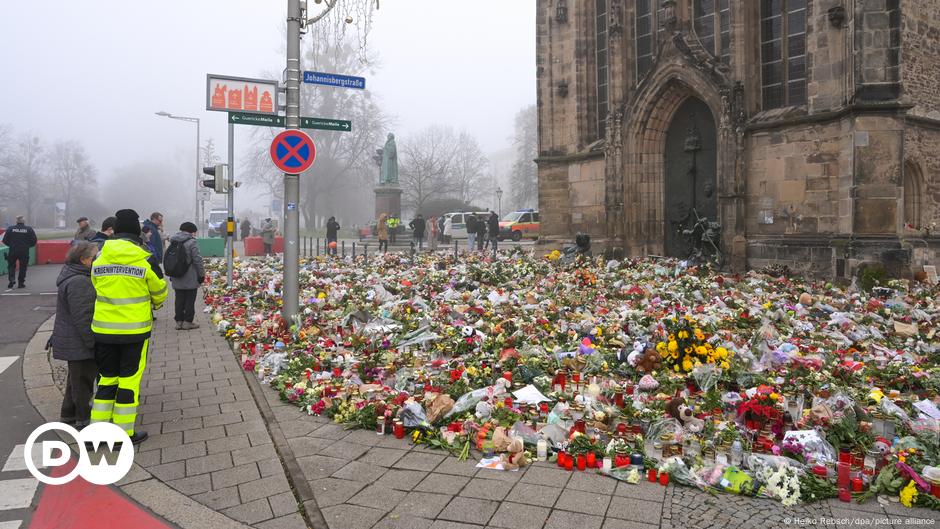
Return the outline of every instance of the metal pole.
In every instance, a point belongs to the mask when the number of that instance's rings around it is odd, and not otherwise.
[[[343,241],[342,242],[342,246],[341,244],[342,252],[341,257],[345,258],[346,254],[345,240]]]
[[[352,245],[352,257],[355,261],[356,255],[356,242],[353,242]]]
[[[234,181],[234,158],[235,142],[234,138],[235,130],[234,124],[229,124],[228,137],[228,189],[227,202],[228,216],[226,226],[226,238],[227,286],[231,287],[233,283],[233,265],[234,243],[234,196],[235,190]]]
[[[197,126],[196,147],[196,180],[195,184],[196,188],[195,207],[194,215],[196,224],[199,230],[206,230],[202,223],[202,217],[200,213],[200,199],[199,194],[202,171],[201,162],[201,126],[199,118],[195,120]]]
[[[318,236],[316,239],[316,256],[319,256],[320,254],[320,240]]]
[[[284,233],[284,255],[283,308],[282,317],[289,322],[299,312],[299,268],[298,251],[299,217],[298,206],[300,194],[299,176],[284,173],[284,216],[285,220]],[[300,121],[300,45],[301,5],[300,0],[288,0],[287,23],[287,48],[286,71],[287,77],[286,88],[287,102],[285,122],[286,130],[299,129]]]

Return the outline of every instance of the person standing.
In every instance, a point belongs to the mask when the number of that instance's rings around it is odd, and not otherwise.
[[[96,292],[91,280],[91,267],[98,250],[97,244],[84,240],[79,240],[69,248],[65,264],[56,281],[58,292],[54,327],[50,340],[53,358],[68,362],[66,385],[60,410],[60,422],[81,429],[89,423],[93,390],[98,371],[95,359],[95,339],[91,329],[96,299]]]
[[[151,267],[158,277],[162,279],[164,276],[161,266],[161,262],[156,258],[156,254],[152,242],[153,230],[146,223],[141,229],[141,239],[143,243],[143,247],[148,250],[151,254],[148,260]]]
[[[426,227],[426,222],[422,214],[419,213],[416,218],[409,223],[409,227],[413,230],[413,244],[417,247],[419,251],[423,250],[423,244]]]
[[[388,252],[389,230],[387,222],[388,220],[388,214],[382,213],[377,220],[376,229],[377,238],[379,242],[379,251]]]
[[[152,324],[152,310],[160,310],[167,297],[167,284],[155,274],[148,264],[150,253],[141,246],[139,216],[134,210],[124,209],[115,214],[114,238],[106,242],[92,265],[91,279],[97,295],[91,327],[95,340],[95,358],[99,373],[98,386],[90,416],[91,423],[112,422],[125,430],[135,445],[147,438],[147,432],[135,430],[141,380],[146,363]]]
[[[400,221],[396,216],[391,216],[387,222],[389,230],[391,244],[395,244],[398,226],[400,225]]]
[[[178,258],[183,259],[186,265],[185,272],[177,276],[176,270],[170,280],[175,293],[175,318],[177,330],[189,330],[199,328],[199,325],[193,322],[195,314],[195,303],[199,286],[205,282],[205,270],[203,260],[195,236],[197,228],[193,222],[184,222],[180,227],[180,231],[170,238],[171,245],[176,245],[178,249]]]
[[[88,218],[83,216],[76,220],[79,226],[73,238],[76,241],[88,241],[95,237],[96,231],[90,227]]]
[[[338,232],[341,227],[339,223],[335,219],[335,217],[331,216],[326,225],[326,236],[328,249],[328,253],[335,256],[337,252],[336,244],[338,244]],[[337,243],[332,245],[331,243]]]
[[[465,225],[468,237],[468,251],[473,251],[475,245],[477,230],[477,219],[475,215],[471,213],[466,215]]]
[[[251,225],[250,221],[246,218],[240,223],[241,239],[244,240],[251,235]]]
[[[488,221],[489,241],[492,247],[494,254],[497,252],[498,238],[500,228],[499,225],[499,220],[498,216],[495,212],[491,211],[489,217]]]
[[[90,241],[96,243],[100,250],[108,239],[109,240],[114,236],[114,227],[116,220],[116,218],[112,216],[105,219],[102,223],[100,231],[98,231]]]
[[[271,218],[267,217],[262,225],[261,231],[261,235],[264,248],[264,253],[266,256],[271,254],[273,245],[275,241],[275,236],[276,230]]]
[[[15,225],[9,227],[3,234],[2,243],[9,247],[9,252],[7,256],[8,266],[8,289],[13,289],[15,277],[19,288],[25,288],[25,281],[29,259],[29,250],[37,245],[37,237],[32,227],[26,225],[24,216],[17,216]],[[18,277],[16,272],[18,263],[19,268]]]
[[[477,219],[476,226],[476,234],[477,250],[482,252],[486,241],[487,231],[487,219],[482,217]]]
[[[162,213],[158,212],[153,212],[148,220],[144,221],[143,226],[149,227],[151,231],[150,239],[150,243],[154,255],[159,263],[163,261],[164,247],[161,229],[162,229],[164,217]]]

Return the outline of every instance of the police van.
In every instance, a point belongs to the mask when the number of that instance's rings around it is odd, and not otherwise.
[[[446,242],[455,239],[468,239],[466,227],[466,222],[470,215],[475,214],[478,220],[486,222],[489,218],[490,212],[486,211],[478,212],[454,212],[445,214],[444,219],[443,234]]]

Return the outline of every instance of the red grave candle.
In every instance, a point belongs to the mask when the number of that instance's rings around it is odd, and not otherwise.
[[[596,468],[597,464],[596,455],[594,452],[589,452],[586,456],[586,464],[588,468]]]
[[[577,467],[579,471],[584,471],[586,468],[586,459],[585,455],[581,454],[577,456]]]

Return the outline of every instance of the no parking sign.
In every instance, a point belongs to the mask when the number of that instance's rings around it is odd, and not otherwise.
[[[287,130],[275,137],[271,145],[270,152],[272,160],[278,169],[289,174],[298,174],[304,172],[313,165],[316,155],[316,150],[313,140],[306,134],[298,130]]]

